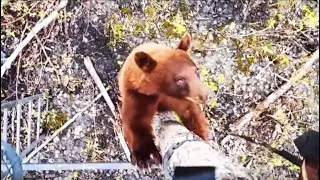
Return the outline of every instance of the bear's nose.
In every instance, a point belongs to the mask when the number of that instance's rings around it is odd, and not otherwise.
[[[205,103],[211,98],[212,98],[212,94],[213,95],[211,91],[207,88],[204,88],[203,91],[203,93],[198,97],[200,101],[201,100],[204,104]]]
[[[208,95],[204,94],[206,95],[199,95],[198,98],[202,103],[203,101],[203,103],[207,101],[208,97]]]

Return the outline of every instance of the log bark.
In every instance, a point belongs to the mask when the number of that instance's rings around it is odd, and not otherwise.
[[[173,175],[174,168],[178,166],[184,167],[188,167],[193,166],[193,167],[202,166],[212,166],[216,167],[216,179],[225,179],[223,178],[232,179],[242,178],[247,179],[256,179],[248,170],[241,166],[233,162],[231,158],[226,157],[218,148],[213,148],[209,143],[205,142],[197,136],[192,133],[181,124],[177,121],[172,113],[161,113],[156,116],[154,124],[155,134],[157,138],[157,144],[160,148],[160,152],[163,158],[163,170],[167,179],[171,179]]]

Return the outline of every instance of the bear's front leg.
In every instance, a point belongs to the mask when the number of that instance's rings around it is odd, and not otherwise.
[[[124,131],[124,135],[127,142],[130,148],[131,152],[131,160],[132,164],[136,165],[140,168],[146,168],[154,164],[162,164],[162,158],[157,148],[154,143],[154,138],[152,124],[154,114],[155,115],[157,107],[157,97],[153,96],[148,96],[136,93],[127,96],[123,98],[122,109],[122,122]]]
[[[180,114],[182,122],[186,128],[193,132],[204,140],[206,141],[208,140],[209,130],[209,126],[207,118],[206,118],[204,113],[201,109],[199,105],[194,103],[191,103],[187,111],[188,111],[187,116],[182,114]]]
[[[159,104],[158,111],[173,111],[180,117],[183,124],[186,128],[194,133],[200,137],[204,140],[208,140],[208,134],[209,128],[208,121],[203,112],[198,104],[188,101],[190,100],[173,98],[167,96],[163,96]]]

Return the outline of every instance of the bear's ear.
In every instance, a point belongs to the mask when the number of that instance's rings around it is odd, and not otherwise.
[[[185,33],[182,37],[177,47],[177,49],[179,49],[188,52],[186,53],[190,53],[191,49],[191,35],[189,33]]]
[[[135,53],[134,58],[135,61],[139,68],[146,72],[150,72],[151,71],[155,68],[157,63],[156,62],[151,56],[146,53],[141,51],[142,52],[139,52]]]

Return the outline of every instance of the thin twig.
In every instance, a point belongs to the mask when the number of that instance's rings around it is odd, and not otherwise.
[[[24,159],[23,159],[22,163],[26,163],[37,153],[44,147],[61,132],[65,129],[79,117],[80,117],[80,115],[93,105],[96,101],[102,97],[102,96],[101,92],[98,96],[86,106],[82,109],[70,119],[62,126],[57,130],[43,142],[40,146],[35,149]]]
[[[69,38],[68,29],[67,16],[66,18],[67,14],[66,8],[64,8],[64,32],[66,37]]]
[[[94,67],[89,57],[85,57],[87,58],[84,58],[84,63],[87,69],[94,80],[103,96],[115,118],[116,116],[116,114],[115,107],[104,86],[97,73],[96,72]],[[115,131],[124,150],[127,158],[129,162],[131,161],[130,157],[130,153],[129,149],[121,132],[121,129],[114,119],[111,118],[111,120],[114,126]]]
[[[18,100],[18,85],[19,81],[20,65],[22,56],[22,52],[19,53],[19,58],[17,66],[16,79],[16,88],[15,86],[16,90],[15,88],[16,94],[16,100]],[[28,26],[28,22],[27,22],[24,29],[23,30],[23,31],[20,38],[20,44],[22,40]]]
[[[279,150],[270,146],[270,145],[265,142],[260,142],[257,140],[250,137],[245,136],[241,135],[231,134],[231,135],[242,138],[243,139],[251,143],[262,146],[269,150],[269,151],[278,155],[289,161],[295,165],[300,166],[302,165],[302,160],[298,157],[295,156],[289,152],[284,150]]]
[[[52,12],[49,16],[39,23],[35,25],[35,27],[29,32],[27,36],[18,46],[15,50],[1,67],[1,79],[7,69],[10,69],[11,65],[16,58],[22,50],[33,38],[41,29],[48,25],[54,20],[56,19],[58,15],[58,11],[65,7],[67,5],[68,1],[69,0],[61,0],[61,1],[56,10]]]
[[[53,69],[57,75],[57,77],[60,83],[62,82],[60,77],[59,74],[58,70],[55,68],[53,63],[50,59],[47,53],[43,44],[40,39],[36,34],[35,37],[36,39],[40,45],[40,47],[42,50],[46,58],[46,61],[49,62],[50,66],[52,66]]]

